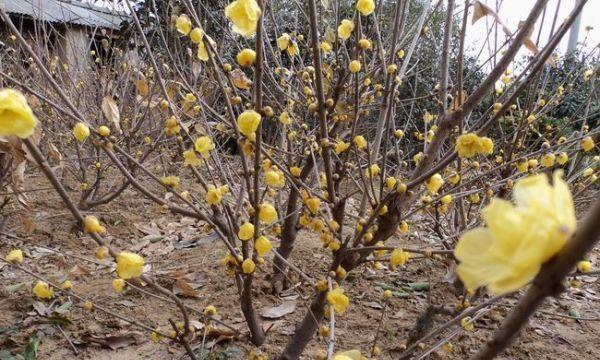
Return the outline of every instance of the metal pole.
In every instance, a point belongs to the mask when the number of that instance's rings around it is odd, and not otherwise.
[[[579,34],[580,30],[582,13],[583,13],[583,8],[582,10],[577,17],[574,22],[572,26],[570,31],[568,45],[567,49],[567,53],[569,53],[573,52],[576,48]],[[583,0],[577,0],[575,4],[575,7],[579,5]]]

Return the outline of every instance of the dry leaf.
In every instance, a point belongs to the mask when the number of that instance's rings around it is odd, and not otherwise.
[[[138,332],[129,332],[125,333],[101,337],[89,334],[82,336],[82,340],[86,342],[93,343],[100,345],[100,346],[109,348],[113,350],[129,346],[135,344],[139,344],[145,342],[146,337],[142,333]]]
[[[48,146],[49,146],[48,157],[58,162],[61,162],[62,158],[62,155],[58,149],[54,144],[50,142]]]
[[[76,265],[70,270],[69,275],[72,277],[77,278],[89,275],[89,269],[88,271],[85,267],[78,265]]]
[[[194,298],[198,298],[201,296],[200,295],[199,291],[195,290],[189,283],[182,278],[177,278],[173,286],[173,292],[175,295],[179,295],[185,297]]]
[[[523,45],[534,54],[537,54],[539,50],[538,49],[534,42],[528,37],[523,40]]]
[[[123,133],[120,126],[120,113],[118,107],[116,103],[111,96],[105,96],[102,101],[101,109],[102,109],[104,115],[108,121],[112,123],[119,134]]]
[[[252,82],[240,69],[236,69],[231,72],[231,77],[234,85],[238,88],[243,90],[247,90],[251,88],[252,84]]]
[[[138,71],[137,79],[136,77],[135,83],[138,94],[144,97],[148,96],[149,92],[149,87],[148,82],[145,75],[143,73],[139,72]]]
[[[286,301],[280,305],[275,307],[268,308],[262,311],[261,316],[268,319],[277,319],[294,312],[296,305],[296,301]]]
[[[501,25],[504,32],[507,36],[512,37],[513,33],[502,21],[500,17],[496,12],[486,5],[480,2],[481,1],[476,1],[474,5],[474,10],[472,20],[472,25],[480,19],[486,16],[491,16]],[[538,49],[534,42],[530,38],[531,32],[533,31],[533,27],[523,41],[523,45],[530,51],[534,54],[538,53]]]
[[[474,24],[480,19],[490,14],[491,13],[495,14],[495,12],[490,8],[484,4],[483,5],[480,1],[476,1],[474,5],[474,9],[472,19],[472,24]]]

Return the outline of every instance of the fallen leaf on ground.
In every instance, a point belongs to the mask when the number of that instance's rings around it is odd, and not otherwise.
[[[296,301],[286,301],[280,305],[275,307],[268,308],[262,311],[261,316],[268,319],[277,319],[294,312],[296,305]]]

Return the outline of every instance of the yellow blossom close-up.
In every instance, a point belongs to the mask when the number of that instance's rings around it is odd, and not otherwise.
[[[481,212],[487,227],[480,227],[469,231],[461,237],[454,251],[456,257],[460,262],[457,271],[465,286],[474,289],[485,285],[493,294],[501,294],[518,290],[533,279],[543,264],[558,252],[576,229],[576,223],[573,202],[569,188],[562,178],[560,172],[555,172],[551,186],[545,174],[534,175],[521,180],[515,184],[513,193],[516,205],[501,199],[495,199]]]
[[[11,89],[0,89],[0,136],[16,136],[22,139],[27,138],[33,134],[38,121],[32,110],[29,106],[26,98],[21,92]]]

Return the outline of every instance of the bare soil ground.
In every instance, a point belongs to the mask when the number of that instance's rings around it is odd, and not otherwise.
[[[108,226],[112,243],[119,248],[139,251],[150,264],[152,274],[166,287],[180,292],[186,304],[200,310],[211,303],[217,307],[222,321],[239,330],[239,335],[233,335],[219,325],[203,340],[204,330],[199,330],[193,344],[208,359],[247,359],[253,347],[249,341],[239,305],[235,280],[226,276],[220,261],[224,253],[224,246],[202,230],[202,224],[168,214],[133,191],[127,189],[116,201],[92,211]],[[25,353],[28,343],[39,337],[38,359],[185,359],[182,348],[164,339],[159,343],[152,342],[148,332],[98,311],[83,310],[80,302],[61,296],[44,303],[35,300],[31,292],[33,278],[11,266],[0,266],[0,360]],[[175,306],[131,289],[120,295],[114,294],[111,285],[114,269],[109,261],[98,261],[92,256],[95,246],[89,238],[79,232],[69,212],[51,189],[28,193],[33,210],[25,211],[15,206],[9,209],[1,240],[2,257],[12,247],[22,248],[26,254],[25,267],[57,281],[67,276],[74,282],[74,291],[98,304],[145,324],[167,330],[169,318],[179,320]],[[418,318],[429,305],[445,305],[452,310],[461,302],[453,283],[448,264],[445,260],[422,258],[409,261],[407,266],[397,271],[360,268],[358,276],[351,275],[346,286],[351,302],[350,310],[336,318],[336,349],[361,349],[365,354],[371,348],[384,305],[381,299],[382,287],[391,286],[398,291],[386,308],[377,343],[382,351],[380,359],[397,358]],[[558,299],[550,299],[534,317],[513,346],[503,355],[503,359],[600,359],[600,283],[595,275],[577,277],[580,287],[571,287]],[[286,302],[295,302],[295,311],[278,319],[264,319],[264,326],[269,329],[267,341],[259,350],[272,358],[282,349],[310,301],[310,289],[292,275],[293,288],[283,296],[271,295],[268,278],[270,263],[269,258],[257,274],[255,304],[259,313]],[[452,328],[445,332],[445,336],[458,329],[456,336],[451,339],[452,349],[435,349],[427,359],[466,359],[488,338],[514,303],[516,298],[508,298],[483,314],[476,322],[474,331]],[[320,277],[329,262],[327,252],[323,251],[317,235],[301,232],[291,261],[309,274]],[[327,348],[327,340],[315,335],[303,357],[309,360],[316,350]],[[424,325],[424,333],[451,319],[451,314],[440,314]],[[38,175],[31,175],[32,188],[49,188],[48,183]],[[600,259],[597,248],[591,259],[596,265]],[[201,327],[198,314],[191,313],[195,325]],[[69,309],[59,309],[67,301],[74,301]],[[76,356],[69,342],[78,350]]]

